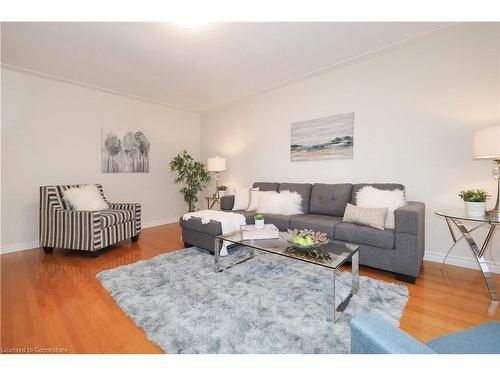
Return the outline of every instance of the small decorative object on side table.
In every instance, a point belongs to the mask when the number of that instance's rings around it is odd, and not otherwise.
[[[482,272],[490,295],[491,302],[488,311],[488,315],[493,315],[495,312],[499,303],[498,295],[495,286],[494,278],[490,272],[484,256],[491,243],[495,229],[500,223],[500,219],[488,216],[471,216],[467,214],[465,210],[457,209],[445,209],[436,211],[434,213],[445,218],[449,231],[453,241],[452,245],[446,254],[442,264],[444,265],[448,256],[457,243],[465,238],[467,244],[475,257]],[[489,230],[480,248],[470,234],[475,230],[485,225],[489,225]],[[478,225],[471,229],[467,229],[462,221],[476,222]],[[452,223],[460,230],[462,236],[458,238],[453,230]]]
[[[480,217],[484,216],[486,211],[486,201],[489,196],[484,190],[476,189],[477,190],[471,189],[472,190],[461,191],[458,196],[464,201],[466,214],[469,216],[473,216]]]
[[[228,188],[226,185],[219,185],[217,188],[217,194],[219,198],[224,197]]]

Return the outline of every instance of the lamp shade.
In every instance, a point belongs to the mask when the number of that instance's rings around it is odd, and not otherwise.
[[[500,126],[495,126],[476,130],[474,134],[473,145],[473,157],[476,159],[496,159],[500,158]]]
[[[207,164],[207,170],[211,172],[216,172],[225,171],[226,169],[226,162],[225,158],[217,157],[213,157],[215,158],[209,158]]]

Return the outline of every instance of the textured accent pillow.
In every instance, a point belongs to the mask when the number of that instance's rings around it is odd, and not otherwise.
[[[302,196],[296,192],[291,192],[287,190],[279,191],[281,211],[281,214],[286,215],[291,215],[302,214],[303,212],[302,200],[303,200]]]
[[[260,194],[258,186],[257,188],[251,188],[250,191],[249,205],[248,206],[246,209],[246,211],[256,211],[257,209]]]
[[[63,192],[63,199],[69,202],[71,206],[74,210],[89,211],[97,211],[102,210],[109,209],[109,207],[102,196],[98,188],[94,185],[86,185],[76,188],[72,188],[68,189]]]
[[[364,225],[378,229],[384,230],[384,226],[388,210],[387,208],[369,208],[356,206],[348,203],[346,207],[343,219],[343,222],[345,222]]]
[[[303,213],[302,206],[302,196],[296,192],[285,191],[279,192],[265,191],[267,192],[259,192],[258,197],[258,202],[256,212],[264,214],[274,214],[291,215]]]
[[[356,199],[356,205],[360,207],[373,208],[387,208],[388,210],[384,228],[391,229],[395,229],[395,224],[394,211],[398,208],[403,206],[406,204],[405,199],[405,194],[403,190],[395,189],[397,190],[383,190],[370,186],[365,186],[357,192]]]
[[[270,191],[264,191],[259,193],[258,201],[256,211],[263,214],[281,214],[281,206],[278,192]]]
[[[248,207],[250,202],[250,188],[243,188],[241,189],[236,189],[234,194],[235,196],[234,200],[233,209],[231,209],[235,211],[238,210],[247,210]]]

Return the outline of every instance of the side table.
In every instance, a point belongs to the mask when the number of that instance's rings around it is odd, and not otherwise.
[[[220,198],[219,197],[215,197],[211,196],[212,197],[205,197],[207,201],[207,207],[208,209],[212,209],[213,208],[215,204],[220,202]]]
[[[491,243],[497,225],[500,225],[500,220],[487,216],[476,217],[467,215],[466,210],[456,209],[435,210],[435,214],[445,218],[453,243],[446,255],[443,261],[444,265],[449,254],[456,244],[465,238],[468,246],[475,257],[482,272],[488,289],[491,301],[490,307],[488,311],[490,315],[494,314],[499,302],[494,279],[488,268],[484,255]],[[485,225],[489,225],[489,231],[480,247],[470,235],[473,231]],[[474,222],[478,225],[470,229],[466,228],[462,221]],[[457,238],[453,230],[452,223],[458,228],[462,235],[461,237]]]

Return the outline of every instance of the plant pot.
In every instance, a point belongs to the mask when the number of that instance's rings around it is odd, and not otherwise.
[[[465,209],[466,213],[468,216],[477,217],[481,217],[485,215],[486,207],[486,202],[464,202],[465,204]]]
[[[255,220],[255,227],[259,229],[264,227],[264,219],[260,219],[262,220]]]
[[[225,196],[226,192],[227,191],[219,190],[218,192],[219,198]]]

